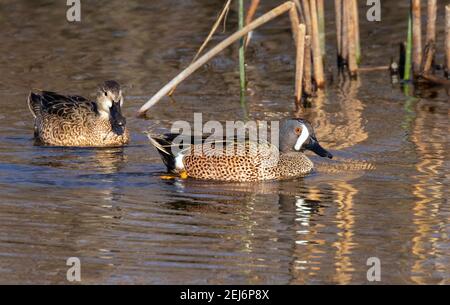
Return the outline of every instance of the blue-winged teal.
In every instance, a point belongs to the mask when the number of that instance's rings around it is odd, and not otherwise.
[[[116,81],[105,81],[99,88],[97,95],[96,101],[92,101],[80,96],[73,96],[61,95],[53,92],[43,91],[36,93],[31,92],[28,98],[28,105],[35,119],[34,126],[34,134],[37,142],[44,145],[89,147],[120,146],[127,144],[129,140],[129,133],[126,127],[126,121],[121,112],[121,108],[123,104],[123,98],[120,86]]]
[[[256,143],[249,140],[242,141],[221,139],[220,141],[214,139],[210,141],[207,137],[201,140],[202,144],[188,144],[188,147],[179,144],[194,143],[195,137],[184,137],[179,134],[170,133],[162,135],[154,135],[149,133],[150,142],[156,147],[169,172],[199,179],[246,182],[248,181],[269,180],[275,179],[280,180],[303,176],[313,170],[313,162],[303,153],[306,148],[323,157],[333,158],[331,154],[319,145],[311,126],[307,121],[300,119],[288,119],[281,121],[279,132],[279,148],[268,143]],[[218,142],[223,144],[216,150]],[[240,154],[237,149],[241,149]]]

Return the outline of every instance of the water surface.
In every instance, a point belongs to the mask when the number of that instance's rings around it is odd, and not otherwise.
[[[442,88],[417,90],[406,96],[398,85],[392,85],[389,74],[382,71],[361,73],[357,81],[349,82],[338,77],[335,70],[333,7],[327,4],[328,86],[302,115],[313,123],[320,143],[336,156],[331,162],[311,155],[318,171],[306,177],[290,181],[249,184],[214,183],[191,180],[163,180],[164,168],[156,151],[149,145],[143,132],[152,124],[166,130],[174,120],[193,121],[193,112],[202,112],[204,120],[244,120],[247,111],[250,119],[278,119],[292,115],[295,54],[287,17],[275,21],[255,32],[248,53],[249,94],[245,112],[239,102],[236,48],[228,49],[178,87],[173,100],[165,99],[150,110],[148,121],[135,118],[136,111],[148,98],[189,63],[214,21],[224,1],[90,1],[82,4],[82,22],[69,24],[65,18],[67,6],[51,1],[6,1],[0,4],[2,40],[0,50],[0,283],[66,283],[66,258],[74,256],[82,260],[82,283],[281,284],[366,283],[367,258],[378,257],[382,265],[382,283],[450,283],[450,264],[448,182],[448,91]],[[25,100],[30,89],[39,88],[89,96],[94,92],[96,85],[106,79],[115,79],[124,84],[126,99],[124,109],[132,135],[132,144],[126,148],[103,149],[75,149],[32,146],[32,118]],[[364,66],[387,65],[391,56],[397,57],[397,43],[405,39],[408,2],[383,1],[382,23],[366,22],[361,11],[361,33]],[[227,33],[219,33],[213,44],[235,29],[236,13],[230,12]],[[438,45],[443,46],[443,15],[440,7],[438,22]],[[265,1],[259,12],[265,11],[282,1]],[[436,61],[444,61],[441,51]]]

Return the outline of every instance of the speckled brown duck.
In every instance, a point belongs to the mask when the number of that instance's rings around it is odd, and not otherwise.
[[[186,144],[186,140],[194,143],[195,137],[183,138],[184,147],[173,143],[179,143],[183,136],[179,134],[171,133],[160,135],[148,134],[151,143],[157,148],[168,171],[174,174],[200,179],[226,181],[247,182],[265,180],[283,180],[306,175],[313,170],[313,162],[304,154],[304,150],[310,150],[322,157],[333,158],[330,153],[321,147],[309,122],[301,119],[288,119],[280,122],[279,137],[279,147],[266,143],[259,143],[253,142],[248,139],[241,141],[235,140],[215,139],[211,141],[204,137],[199,144]],[[218,142],[224,143],[216,150]]]
[[[99,87],[95,101],[91,101],[81,96],[73,95],[62,95],[54,92],[46,91],[41,91],[37,93],[31,92],[28,98],[28,104],[31,112],[35,118],[34,125],[34,134],[37,143],[44,145],[61,146],[90,147],[123,146],[129,142],[129,133],[126,127],[126,121],[121,112],[121,108],[123,104],[123,97],[120,85],[115,81],[110,80],[103,83]]]

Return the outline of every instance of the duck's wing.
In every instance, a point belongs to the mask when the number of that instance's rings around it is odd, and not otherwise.
[[[215,144],[222,144],[223,146],[232,145],[236,145],[239,143],[246,145],[252,143],[248,137],[241,138],[236,136],[232,137],[218,137],[211,134],[204,134],[201,136],[189,135],[185,135],[177,133],[172,133],[158,134],[148,131],[147,133],[149,138],[154,146],[159,150],[167,154],[171,154],[168,152],[171,148],[176,147],[180,150],[182,146],[184,147],[183,151],[187,150],[186,145],[189,146],[204,144],[208,145]],[[258,145],[264,145],[268,147],[272,151],[274,149],[278,151],[277,147],[266,141],[259,140]]]
[[[81,96],[74,95],[72,96],[63,95],[49,91],[41,91],[43,92],[35,93],[31,92],[28,98],[28,103],[30,110],[35,117],[45,114],[60,116],[64,118],[83,111],[94,113],[98,113],[97,104]]]

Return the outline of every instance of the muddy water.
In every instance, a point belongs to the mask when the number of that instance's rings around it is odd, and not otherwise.
[[[151,123],[165,130],[176,120],[193,121],[193,112],[202,112],[204,120],[244,120],[246,111],[250,119],[277,119],[292,115],[293,105],[294,54],[288,19],[282,18],[257,31],[248,51],[249,96],[246,107],[241,107],[238,96],[237,49],[226,50],[179,87],[173,100],[166,99],[152,108],[147,121],[135,118],[136,110],[171,77],[187,65],[208,31],[224,1],[91,1],[82,5],[82,22],[67,24],[65,3],[56,4],[51,1],[6,1],[0,4],[2,41],[0,53],[0,283],[66,283],[66,258],[75,256],[81,259],[83,283],[249,283],[253,284],[366,283],[367,259],[372,256],[381,259],[381,283],[450,283],[450,270],[448,180],[448,92],[439,88],[411,92],[407,97],[385,72],[365,72],[354,82],[342,81],[334,71],[334,39],[333,6],[327,6],[328,67],[332,69],[327,88],[303,114],[311,121],[322,144],[336,156],[330,162],[311,156],[319,169],[307,177],[291,181],[250,184],[213,183],[190,180],[164,180],[159,177],[165,171],[156,151],[148,145],[144,132]],[[32,119],[25,102],[30,88],[41,88],[90,96],[97,84],[106,79],[116,79],[126,86],[125,112],[132,135],[132,145],[119,149],[70,149],[37,147],[32,145]],[[367,66],[385,65],[397,52],[397,43],[405,38],[408,1],[383,1],[381,23],[369,23],[361,16],[363,63]],[[443,43],[442,11],[440,7],[438,41]],[[227,32],[234,29],[236,15],[231,11]],[[274,7],[277,1],[264,1],[261,11]],[[442,62],[444,54],[438,53],[437,60]],[[220,33],[215,43],[227,35]]]

